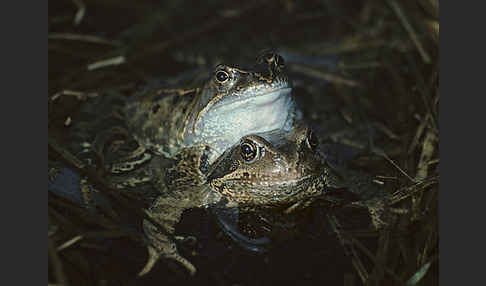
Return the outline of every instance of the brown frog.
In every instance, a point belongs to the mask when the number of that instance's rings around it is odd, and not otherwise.
[[[267,52],[259,56],[253,69],[245,70],[235,66],[221,64],[215,67],[212,73],[212,77],[200,88],[185,90],[154,89],[131,98],[122,111],[129,131],[137,140],[141,147],[140,152],[146,149],[158,155],[172,157],[183,149],[193,146],[209,146],[208,162],[212,163],[221,153],[234,144],[243,136],[250,134],[275,130],[291,130],[295,121],[301,118],[291,94],[291,87],[284,69],[284,61],[277,53]]]
[[[155,224],[148,220],[144,220],[144,229],[148,240],[149,260],[141,274],[147,273],[160,257],[174,259],[186,267],[192,275],[196,270],[194,266],[177,252],[176,245],[172,238],[175,224],[179,221],[183,211],[190,208],[205,207],[224,204],[227,208],[238,206],[273,206],[296,203],[321,195],[330,189],[342,187],[340,177],[332,170],[315,150],[315,138],[306,126],[296,126],[291,132],[274,131],[244,136],[231,148],[226,151],[212,164],[208,166],[207,148],[179,153],[175,159],[175,164],[166,171],[161,165],[166,164],[157,157],[151,161],[152,178],[156,188],[167,188],[167,191],[158,197],[147,212]]]
[[[127,189],[145,199],[146,195],[141,185],[153,185],[150,197],[155,199],[147,213],[153,219],[144,221],[144,228],[148,240],[150,260],[140,274],[147,273],[159,257],[171,258],[178,261],[194,274],[195,268],[190,262],[178,254],[173,238],[174,228],[184,210],[195,207],[206,207],[224,201],[226,207],[289,204],[320,195],[328,188],[336,186],[337,177],[314,150],[316,142],[310,131],[300,121],[301,115],[295,105],[288,79],[284,72],[283,59],[275,53],[266,53],[258,57],[256,67],[250,72],[234,66],[218,65],[213,72],[213,76],[203,87],[190,90],[154,89],[124,101],[115,126],[104,132],[110,120],[97,119],[98,123],[88,128],[81,127],[82,133],[89,129],[98,135],[91,146],[101,159],[101,166],[107,169],[106,180],[116,189]],[[109,109],[113,104],[106,99],[100,99],[97,110]],[[120,101],[120,96],[115,96],[115,101]]]

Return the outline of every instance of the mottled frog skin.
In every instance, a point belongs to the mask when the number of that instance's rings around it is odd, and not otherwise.
[[[156,154],[172,157],[183,149],[188,147],[202,145],[211,147],[208,153],[209,164],[213,162],[222,152],[237,142],[243,136],[250,134],[275,130],[291,130],[293,123],[301,117],[296,108],[294,100],[291,95],[291,86],[285,73],[283,60],[279,55],[272,52],[266,52],[259,56],[253,69],[247,70],[234,66],[219,64],[213,71],[212,76],[202,87],[188,90],[178,90],[156,89],[145,92],[131,98],[124,110],[127,125],[129,129],[143,148],[150,150]]]
[[[238,145],[227,150],[214,164],[208,177],[208,181],[212,188],[230,200],[236,202],[240,205],[261,205],[286,204],[306,199],[314,195],[320,195],[324,186],[333,186],[341,183],[337,176],[315,150],[318,143],[314,134],[307,126],[297,125],[291,133],[275,131],[245,136],[240,141]]]
[[[149,218],[143,222],[149,253],[149,261],[140,274],[146,274],[160,257],[173,259],[181,263],[192,275],[196,270],[192,263],[178,253],[174,239],[174,228],[185,209],[216,205],[231,208],[242,206],[247,209],[253,206],[273,206],[297,202],[321,195],[329,189],[341,187],[340,179],[314,149],[317,142],[311,131],[302,121],[291,94],[290,82],[284,72],[283,58],[274,53],[266,53],[258,57],[256,66],[250,72],[234,66],[220,65],[215,68],[212,78],[202,87],[190,90],[154,89],[132,97],[127,100],[115,95],[113,104],[108,98],[100,98],[93,110],[99,114],[95,124],[80,125],[77,134],[82,138],[91,137],[83,133],[94,133],[97,137],[89,143],[97,157],[98,167],[105,169],[105,180],[114,188],[135,194],[150,205],[147,211]],[[123,108],[113,108],[114,102]],[[110,108],[117,111],[108,115]]]
[[[223,153],[211,166],[207,164],[207,148],[178,153],[174,165],[165,171],[157,164],[164,164],[160,156],[151,160],[152,179],[156,188],[167,188],[167,192],[159,196],[148,211],[149,216],[160,226],[156,226],[148,220],[144,221],[144,228],[149,244],[148,248],[150,256],[149,262],[141,273],[146,273],[160,257],[173,259],[181,263],[193,274],[196,270],[192,263],[178,254],[175,243],[171,237],[183,211],[190,208],[205,207],[224,204],[228,208],[238,206],[273,206],[297,202],[321,195],[330,189],[343,187],[340,178],[314,149],[316,145],[312,134],[306,126],[297,126],[290,132],[276,131],[243,136],[237,144]]]

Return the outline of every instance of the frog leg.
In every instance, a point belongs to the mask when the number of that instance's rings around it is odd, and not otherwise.
[[[133,150],[124,150],[121,156],[117,156],[116,161],[111,161],[106,158],[106,154],[116,154],[121,151],[118,150],[128,147],[131,140],[133,144],[134,139],[130,136],[125,128],[119,126],[115,126],[98,134],[95,139],[92,145],[95,152],[103,162],[108,161],[105,165],[105,169],[114,174],[117,174],[131,171],[135,169],[139,166],[150,160],[152,156],[145,147],[137,143],[137,148]],[[114,140],[118,135],[122,139]],[[108,145],[110,150],[104,150]],[[110,142],[111,140],[111,144],[107,144]]]
[[[178,262],[187,269],[191,275],[195,275],[196,269],[192,263],[178,253],[173,234],[174,234],[175,226],[179,221],[184,210],[191,208],[202,207],[208,203],[207,199],[209,187],[207,186],[205,177],[201,171],[201,164],[204,164],[207,159],[206,153],[207,149],[198,147],[185,149],[174,157],[174,164],[163,173],[158,176],[154,183],[159,185],[155,188],[167,188],[163,195],[158,197],[147,212],[150,219],[145,219],[143,225],[145,234],[147,239],[149,258],[147,263],[139,274],[140,276],[148,273],[160,258],[172,259]],[[161,172],[165,169],[160,165],[156,165],[158,160],[152,161],[154,172]]]
[[[178,202],[177,199],[165,197],[167,198],[159,198],[149,211],[147,213],[151,219],[157,222],[161,225],[161,229],[148,220],[144,220],[143,227],[144,227],[144,231],[148,239],[148,243],[147,247],[149,256],[148,260],[144,268],[140,271],[139,276],[142,276],[149,272],[155,264],[160,258],[172,259],[176,261],[186,268],[190,275],[194,275],[196,271],[195,266],[188,260],[179,254],[175,243],[171,234],[174,233],[174,226],[180,219],[180,217],[185,207]]]
[[[138,276],[142,276],[149,272],[153,267],[160,257],[160,251],[153,247],[149,245],[148,247],[149,255],[149,259],[143,270],[139,272]],[[193,264],[183,257],[177,254],[177,252],[175,249],[175,244],[173,247],[174,251],[174,255],[170,256],[166,256],[166,258],[170,258],[175,260],[186,267],[186,268],[189,272],[191,276],[195,274],[196,270],[196,269]]]
[[[105,147],[110,140],[117,135],[120,136],[128,137],[128,130],[121,126],[114,126],[106,130],[104,130],[98,133],[95,138],[92,145],[94,150],[99,153],[102,153]]]
[[[120,173],[127,172],[133,170],[138,166],[146,162],[152,158],[152,155],[145,151],[148,151],[144,147],[139,145],[136,150],[132,151],[128,156],[122,158],[117,162],[112,163],[109,169],[112,173]]]
[[[111,186],[116,189],[120,190],[137,187],[143,184],[152,182],[153,178],[153,174],[150,169],[140,168],[141,169],[131,170],[129,178],[124,178],[126,177],[119,178],[115,176],[110,176],[109,181]]]
[[[201,182],[199,185],[179,188],[163,196],[158,197],[146,213],[150,219],[145,219],[143,223],[144,230],[147,240],[147,246],[149,257],[145,267],[140,271],[139,276],[144,275],[150,271],[157,261],[161,258],[171,259],[176,261],[186,268],[190,275],[194,275],[196,271],[195,266],[187,259],[179,254],[174,239],[174,235],[175,226],[179,221],[184,210],[197,207],[202,207],[205,202],[205,196],[208,191],[208,187]]]

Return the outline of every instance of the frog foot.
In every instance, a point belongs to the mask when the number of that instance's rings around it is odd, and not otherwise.
[[[192,276],[196,273],[196,269],[194,265],[188,260],[177,253],[177,250],[170,253],[167,253],[164,251],[157,250],[156,248],[151,245],[147,246],[149,257],[147,262],[143,269],[139,272],[138,276],[142,276],[150,272],[153,267],[158,260],[162,257],[167,259],[171,259],[175,260],[179,263],[186,268],[190,275]]]

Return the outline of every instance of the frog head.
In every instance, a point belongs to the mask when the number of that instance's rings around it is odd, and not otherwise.
[[[201,90],[199,101],[196,105],[184,135],[186,141],[190,144],[195,141],[204,142],[210,146],[216,151],[211,161],[221,154],[221,152],[236,143],[242,137],[246,135],[269,131],[278,129],[288,131],[292,128],[296,110],[295,102],[291,95],[291,86],[285,71],[285,66],[282,57],[275,53],[269,52],[259,56],[254,67],[247,70],[234,66],[221,64],[215,67],[210,78]]]
[[[326,162],[320,153],[316,150],[318,142],[313,132],[307,126],[296,126],[291,132],[274,131],[244,136],[231,148],[226,151],[214,163],[208,176],[208,182],[212,189],[228,200],[241,205],[274,205],[291,203],[322,194],[329,189],[341,187],[341,178]]]

